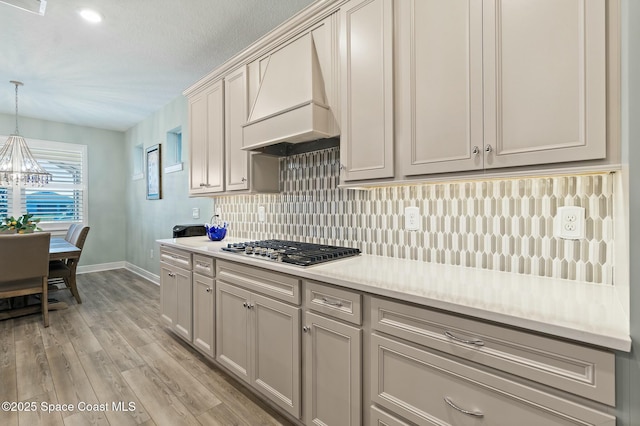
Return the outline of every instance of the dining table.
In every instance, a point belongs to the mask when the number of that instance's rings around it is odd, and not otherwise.
[[[49,260],[54,261],[79,258],[82,250],[63,238],[59,237],[53,237],[50,239],[49,250]],[[17,308],[6,310],[0,312],[0,320],[41,312],[41,305],[38,303]],[[49,311],[67,309],[68,307],[67,303],[50,298],[48,305]]]

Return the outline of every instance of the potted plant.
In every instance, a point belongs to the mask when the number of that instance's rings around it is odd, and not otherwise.
[[[26,213],[21,216],[14,218],[13,216],[4,218],[4,222],[0,226],[0,233],[19,233],[17,234],[31,233],[37,230],[41,231],[42,229],[37,226],[40,219],[33,219],[33,214]]]

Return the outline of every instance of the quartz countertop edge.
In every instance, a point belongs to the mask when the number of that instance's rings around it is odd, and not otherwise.
[[[304,268],[282,263],[268,261],[221,250],[229,243],[245,241],[228,238],[220,242],[210,241],[206,236],[157,240],[159,244],[296,276],[412,303],[580,342],[626,352],[631,350],[629,323],[615,286],[489,270],[370,255],[351,257]]]

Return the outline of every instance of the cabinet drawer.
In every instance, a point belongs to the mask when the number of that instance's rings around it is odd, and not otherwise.
[[[455,361],[419,347],[373,334],[371,342],[371,371],[372,401],[420,425],[465,424],[485,424],[494,426],[531,425],[615,425],[615,417],[547,393],[477,369],[468,364]]]
[[[371,422],[370,423],[374,426],[410,426],[409,424],[389,414],[374,406],[371,406],[370,409]]]
[[[193,270],[203,275],[210,277],[215,277],[215,262],[213,258],[196,254],[193,254]]]
[[[373,297],[372,302],[372,327],[377,330],[432,348],[467,359],[550,386],[613,406],[615,402],[615,355],[609,352],[531,333],[512,329],[433,310],[390,301]]]
[[[172,265],[180,267],[188,270],[192,270],[192,262],[191,253],[177,249],[172,248],[165,246],[160,246],[160,254],[161,260]]]
[[[216,278],[223,281],[276,298],[280,300],[298,305],[301,303],[300,288],[300,280],[295,277],[270,271],[256,267],[239,264],[232,262],[218,260],[216,263]]]
[[[361,307],[362,305],[362,295],[356,292],[341,289],[310,281],[304,281],[305,295],[305,303],[307,308],[324,314],[356,324],[361,325],[362,321]]]

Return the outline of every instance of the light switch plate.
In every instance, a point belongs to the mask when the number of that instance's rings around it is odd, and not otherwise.
[[[198,219],[200,216],[200,209],[196,207],[192,209],[192,218],[194,219]]]
[[[418,207],[411,206],[405,208],[405,229],[413,231],[419,230],[420,224],[420,213]]]

